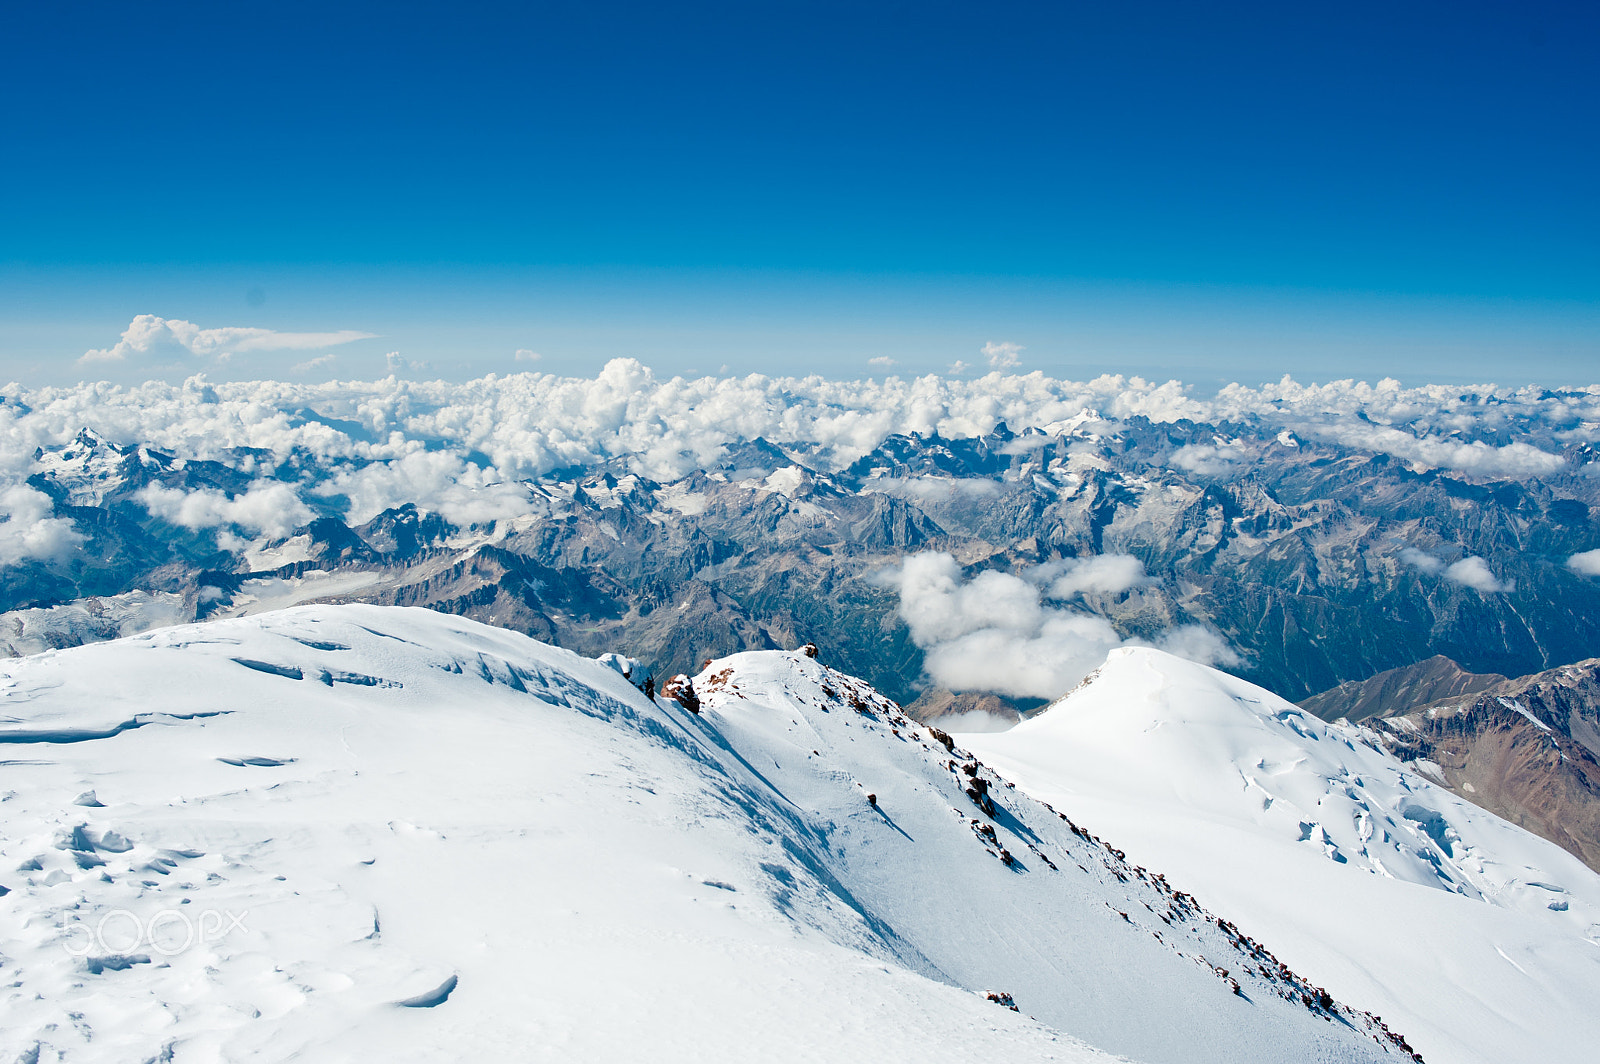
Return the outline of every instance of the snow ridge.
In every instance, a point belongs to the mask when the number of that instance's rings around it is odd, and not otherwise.
[[[801,1060],[823,1055],[906,1057],[927,1047],[1020,1060],[1105,1061],[1104,1050],[1160,1061],[1374,1061],[1407,1055],[1402,1039],[1288,971],[1262,946],[1060,814],[1022,795],[947,737],[916,725],[870,688],[799,653],[754,652],[711,663],[693,682],[701,708],[644,698],[616,668],[495,628],[418,609],[322,605],[153,633],[0,663],[0,748],[7,752],[0,867],[2,1053],[42,1060],[278,1060],[309,1052],[330,1060],[544,1059]]]

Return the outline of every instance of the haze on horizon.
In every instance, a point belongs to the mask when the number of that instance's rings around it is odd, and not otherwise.
[[[919,375],[984,368],[984,344],[1016,344],[1015,370],[1084,381],[1106,371],[1183,380],[1205,393],[1226,382],[1397,378],[1406,383],[1590,384],[1600,350],[1600,210],[1590,188],[1600,145],[1592,47],[1600,17],[1579,5],[1360,5],[1313,11],[1258,4],[1117,6],[1024,4],[562,5],[461,10],[291,3],[238,11],[174,4],[15,11],[16,48],[0,76],[8,116],[8,164],[0,170],[0,378],[32,386],[188,372],[97,359],[143,314],[229,335],[229,360],[204,367],[214,378],[373,379],[399,367],[451,380],[530,369],[591,378],[612,358],[637,358],[660,374]],[[272,334],[322,337],[275,346]]]

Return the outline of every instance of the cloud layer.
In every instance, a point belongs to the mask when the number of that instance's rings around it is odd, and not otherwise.
[[[1062,433],[1108,436],[1130,417],[1165,423],[1251,424],[1281,438],[1332,441],[1393,456],[1400,461],[1491,479],[1568,473],[1561,448],[1600,441],[1600,385],[1567,392],[1340,382],[1306,386],[1287,379],[1257,389],[1232,385],[1206,400],[1179,384],[1110,374],[1083,382],[995,371],[982,376],[830,380],[820,377],[659,377],[635,359],[613,359],[592,380],[531,372],[454,382],[406,379],[417,366],[395,355],[393,376],[371,382],[297,380],[212,383],[199,373],[178,385],[155,381],[130,387],[98,382],[33,390],[12,383],[0,391],[0,490],[19,490],[34,469],[34,449],[62,447],[85,427],[120,445],[148,445],[183,458],[310,463],[324,469],[317,485],[349,494],[349,517],[362,521],[385,506],[407,501],[467,522],[515,514],[528,495],[518,482],[560,470],[612,462],[651,479],[668,482],[717,463],[731,442],[758,437],[805,452],[814,466],[842,468],[899,431],[956,438],[988,434],[999,422],[1020,429]],[[316,348],[361,338],[362,332],[282,333],[250,328],[204,329],[183,320],[142,316],[114,346],[90,355],[112,361],[174,357],[194,364],[227,352]],[[1260,457],[1236,439],[1219,435],[1173,448],[1166,464],[1197,479],[1243,476]],[[12,558],[56,556],[73,530],[33,496],[18,493],[14,521],[62,521],[24,534],[20,523],[7,531]],[[921,477],[882,481],[877,488],[926,502],[996,491],[997,482]],[[183,520],[238,524],[215,499],[152,499]],[[1468,565],[1450,578],[1483,591],[1499,583]],[[995,343],[987,353],[999,365],[1016,356],[1015,345]],[[307,373],[328,364],[313,357],[299,366]],[[242,448],[271,458],[239,458]]]

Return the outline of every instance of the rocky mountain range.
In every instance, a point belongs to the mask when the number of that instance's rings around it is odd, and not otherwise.
[[[1124,579],[1075,587],[1063,608],[1108,620],[1121,638],[1153,640],[1182,625],[1220,635],[1223,665],[1292,699],[1442,654],[1471,672],[1522,675],[1590,657],[1600,643],[1600,581],[1568,566],[1568,558],[1600,545],[1596,452],[1586,444],[1569,447],[1558,472],[1509,480],[1446,471],[1258,425],[1083,417],[1053,432],[997,430],[965,439],[894,433],[854,463],[834,469],[806,448],[750,439],[725,448],[716,464],[669,482],[648,480],[616,461],[522,481],[517,514],[472,523],[404,503],[358,521],[349,498],[325,492],[340,467],[304,454],[237,448],[206,461],[82,432],[69,445],[37,451],[29,482],[80,535],[70,552],[0,568],[0,639],[14,654],[187,619],[246,613],[300,601],[356,601],[426,606],[516,629],[590,654],[621,648],[662,672],[681,671],[711,656],[825,639],[834,658],[904,703],[937,691],[888,573],[908,555],[944,551],[967,572],[1027,573],[1067,561],[1113,556],[1138,563]],[[276,537],[183,510],[186,500],[269,503],[270,488],[310,517]],[[1024,710],[1049,694],[1005,704]]]

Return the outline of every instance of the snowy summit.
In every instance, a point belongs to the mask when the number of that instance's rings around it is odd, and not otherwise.
[[[710,663],[677,698],[648,699],[625,679],[626,659],[590,660],[505,631],[419,609],[319,606],[186,627],[15,660],[0,666],[6,777],[1,912],[6,980],[0,1053],[31,1060],[490,1059],[818,1059],[904,1059],[926,1051],[1014,1060],[1361,1061],[1411,1059],[1402,1037],[1291,969],[1254,937],[1092,832],[1012,786],[944,734],[911,722],[891,701],[801,652],[752,652]]]

